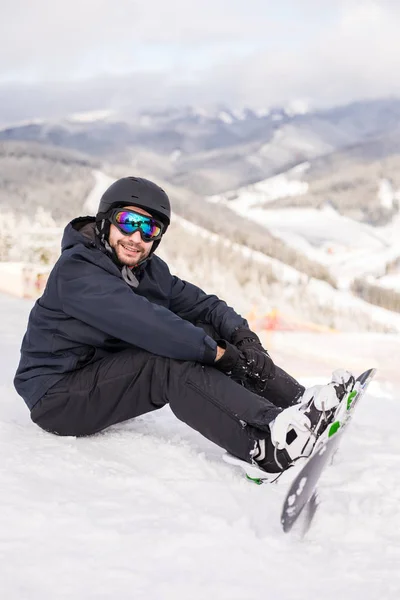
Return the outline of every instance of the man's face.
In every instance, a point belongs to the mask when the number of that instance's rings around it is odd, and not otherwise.
[[[114,224],[110,224],[109,242],[110,246],[114,249],[120,262],[129,267],[133,267],[146,258],[150,252],[154,242],[144,242],[141,238],[139,230],[136,231],[129,235],[123,235]],[[152,216],[151,214],[140,208],[135,206],[126,206],[122,208],[133,210],[138,213],[148,216]]]

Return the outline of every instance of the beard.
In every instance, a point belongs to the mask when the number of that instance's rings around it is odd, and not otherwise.
[[[124,265],[131,267],[135,266],[140,262],[144,260],[150,253],[150,249],[146,249],[139,245],[126,242],[123,240],[119,240],[114,247],[114,249],[120,262]]]

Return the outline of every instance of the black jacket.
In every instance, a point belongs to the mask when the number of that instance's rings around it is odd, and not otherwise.
[[[58,381],[67,373],[76,370],[109,354],[133,347],[138,347],[158,355],[183,360],[190,360],[212,365],[216,354],[216,342],[193,323],[200,322],[212,325],[222,339],[230,340],[234,328],[247,326],[247,322],[216,296],[205,294],[201,289],[170,274],[167,264],[154,254],[134,272],[140,284],[134,289],[125,281],[120,270],[97,241],[94,231],[94,218],[84,217],[74,220],[66,227],[62,242],[62,254],[51,272],[43,295],[35,304],[30,314],[27,331],[22,342],[20,361],[14,381],[16,389],[30,409]]]

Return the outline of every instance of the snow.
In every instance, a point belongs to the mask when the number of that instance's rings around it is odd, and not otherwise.
[[[326,282],[308,276],[278,260],[244,246],[225,239],[223,244],[255,262],[267,265],[276,276],[281,283],[286,283],[293,287],[294,293],[298,293],[298,287],[307,284],[307,297],[321,306],[328,306],[339,312],[351,309],[363,315],[371,322],[380,324],[395,331],[400,332],[400,314],[375,306],[353,295],[345,289],[336,289]],[[174,215],[174,222],[181,224],[186,231],[191,231],[194,235],[204,237],[209,243],[221,241],[219,236],[181,217]],[[225,291],[225,297],[228,297],[229,291]],[[262,303],[267,299],[259,298]],[[300,293],[304,293],[304,289]]]
[[[384,208],[391,209],[393,208],[394,199],[395,195],[392,184],[388,179],[384,178],[385,179],[381,179],[379,183],[378,196],[381,204]]]
[[[281,238],[289,245],[298,249],[310,258],[330,267],[331,272],[338,280],[340,287],[346,288],[349,282],[356,276],[371,274],[380,276],[385,272],[386,264],[400,256],[400,244],[398,238],[399,225],[395,218],[390,225],[383,227],[374,227],[341,215],[329,206],[322,209],[304,208],[297,208],[266,210],[259,208],[253,208],[247,217],[265,225],[275,235]]]
[[[231,113],[235,119],[241,121],[246,120],[247,116],[247,112],[245,108],[235,108],[231,110]]]
[[[223,203],[238,214],[265,226],[274,235],[309,258],[328,267],[341,289],[348,289],[354,278],[369,275],[380,277],[385,275],[387,265],[400,257],[400,210],[387,225],[374,227],[339,214],[329,203],[320,209],[307,207],[295,208],[270,209],[265,205],[280,198],[301,196],[308,192],[309,184],[301,178],[310,166],[310,162],[303,162],[286,172],[251,185],[207,198],[208,202]],[[389,181],[382,178],[379,189],[379,197],[381,204],[388,208],[394,208],[398,193],[393,190]]]
[[[397,473],[400,463],[400,442],[396,426],[400,418],[398,358],[400,347],[399,335],[267,333],[262,338],[276,361],[307,385],[326,382],[332,369],[342,365],[358,372],[376,365],[380,378],[372,383],[332,468],[327,471],[320,486],[321,505],[311,530],[304,539],[299,526],[288,536],[282,532],[279,521],[282,503],[288,488],[290,472],[275,485],[256,486],[246,481],[240,469],[222,461],[223,451],[176,419],[168,407],[87,438],[61,438],[41,431],[30,420],[28,410],[11,385],[32,301],[0,295],[0,362],[2,373],[0,415],[0,578],[2,594],[8,600],[128,598],[152,600],[202,599],[211,595],[222,600],[245,600],[256,597],[302,600],[320,596],[323,589],[324,600],[334,600],[339,596],[353,600],[397,600],[400,593],[399,561],[400,557],[400,485]],[[294,284],[305,276],[279,262],[234,243],[235,250],[272,265],[283,279]],[[321,302],[352,302],[350,294],[335,291],[326,284],[310,279],[307,292],[321,296]],[[95,171],[96,187],[84,206],[91,215],[95,212],[100,194],[113,180]],[[185,226],[212,241],[216,236],[181,219]],[[359,302],[359,309],[379,312],[387,320],[387,312]]]
[[[376,280],[374,283],[388,289],[391,289],[400,292],[400,273],[395,273],[393,274],[387,275]]]
[[[8,130],[12,128],[25,127],[27,127],[37,125],[42,125],[46,123],[45,119],[41,118],[32,118],[30,119],[25,119],[14,122],[0,123],[0,132],[3,132]]]
[[[223,203],[239,214],[245,214],[247,210],[284,197],[303,195],[307,193],[309,187],[309,183],[299,180],[297,177],[307,171],[310,165],[308,162],[300,164],[286,172],[276,176],[271,177],[251,185],[240,188],[236,191],[230,191],[223,194],[211,196],[205,198],[212,203]]]
[[[235,121],[234,120],[230,114],[225,111],[221,111],[218,116],[220,120],[226,124],[231,124]]]
[[[251,218],[273,230],[280,237],[289,240],[290,236],[300,235],[313,247],[318,249],[323,248],[328,244],[333,244],[337,247],[345,248],[346,253],[354,249],[367,247],[376,250],[382,246],[382,242],[376,238],[372,227],[362,226],[357,222],[349,218],[342,216],[330,207],[325,210],[309,208],[274,209],[266,211],[261,209],[252,211]],[[241,210],[236,210],[242,214]],[[234,204],[233,209],[237,208]]]
[[[270,115],[271,111],[271,109],[267,108],[254,108],[253,111],[256,116],[261,119],[262,118],[264,118]]]
[[[291,101],[288,105],[284,107],[284,109],[287,115],[292,117],[298,115],[304,115],[310,112],[311,108],[310,107],[310,101],[306,99],[299,98]]]
[[[398,600],[400,593],[400,514],[398,510],[400,499],[400,440],[397,429],[400,418],[398,369],[390,380],[385,373],[372,384],[360,407],[332,467],[326,471],[319,489],[321,505],[308,535],[302,539],[299,527],[286,536],[280,528],[279,517],[288,482],[258,487],[246,481],[240,470],[222,462],[222,450],[177,420],[167,407],[88,438],[61,438],[41,431],[30,421],[28,411],[11,386],[31,302],[0,295],[0,360],[2,375],[0,414],[0,572],[2,596],[8,600],[129,598],[152,600],[204,599],[211,596],[220,600],[242,600],[265,597],[286,600],[306,600],[323,595],[324,600],[336,600],[338,596],[353,600]],[[276,345],[284,363],[293,360],[305,385],[320,382],[310,374],[317,370],[318,359],[304,371],[298,355],[311,351],[303,337],[301,353],[293,335],[282,355],[282,345]],[[359,364],[364,354],[366,336],[350,336],[353,343],[349,351],[344,343],[338,364],[319,365],[319,378],[325,380],[333,367]],[[369,336],[371,349],[393,361],[393,348],[386,349],[385,336]],[[312,346],[321,359],[327,347],[326,336],[314,336]],[[375,366],[366,359],[363,368]],[[400,341],[389,336],[392,344]]]
[[[400,204],[399,209],[392,219],[387,225],[377,228],[376,229],[380,235],[381,239],[385,240],[387,244],[391,244],[394,245],[399,243],[400,223]],[[395,199],[398,200],[397,193]]]
[[[72,114],[66,119],[71,122],[84,123],[93,123],[97,121],[103,121],[109,118],[114,115],[115,111],[108,109],[103,110],[89,111]]]
[[[91,191],[87,197],[83,207],[84,213],[89,215],[93,215],[97,214],[98,207],[100,198],[105,191],[115,180],[115,178],[111,178],[103,172],[98,170],[93,170],[93,176],[95,180],[95,184]]]
[[[377,263],[376,272],[381,275],[384,261],[381,257],[385,251],[385,260],[396,258],[396,245],[389,245],[387,249],[373,252],[366,265],[364,259],[365,253],[363,249],[352,248],[346,253],[336,252],[330,256],[319,251],[321,262],[325,256],[332,269],[336,268],[340,276],[340,290],[335,289],[325,282],[311,278],[284,263],[242,245],[233,243],[226,239],[222,241],[225,246],[252,261],[266,265],[280,283],[281,289],[267,296],[260,296],[258,286],[253,285],[242,288],[227,277],[226,286],[221,287],[221,276],[207,275],[207,286],[212,287],[217,278],[219,289],[210,291],[221,294],[227,302],[235,305],[240,312],[246,314],[254,307],[260,316],[279,305],[282,312],[295,316],[296,296],[300,294],[319,310],[328,307],[337,315],[343,315],[348,319],[357,314],[364,323],[371,323],[371,329],[379,325],[390,331],[400,331],[400,315],[370,304],[350,294],[345,288],[351,279],[353,266],[359,264],[359,270]],[[114,180],[105,173],[100,171],[93,171],[95,184],[84,204],[83,214],[96,214],[99,198],[104,191]],[[187,231],[192,232],[194,236],[206,239],[208,243],[221,243],[220,237],[174,214],[174,222],[179,224]],[[9,277],[2,278],[1,292],[12,292],[12,288],[22,289],[21,270],[19,265],[6,264],[6,268],[11,269]],[[287,238],[292,246],[295,240],[298,247],[306,254],[310,252],[311,257],[315,259],[318,250],[299,235],[297,240],[293,234]],[[46,225],[45,234],[53,239],[49,244],[54,246],[58,256],[59,242],[62,230],[53,230]],[[293,168],[287,176],[294,180],[309,169],[309,163],[302,163]],[[327,207],[324,212],[333,219],[339,217],[334,210]],[[197,284],[205,287],[203,274],[197,273]],[[193,269],[189,268],[188,272],[183,274],[184,278],[194,279]],[[373,229],[372,234],[374,241],[383,239],[383,234],[378,235]],[[331,325],[343,329],[343,322],[338,319]],[[185,260],[179,262],[179,269],[185,271]],[[314,228],[320,231],[324,230],[317,221]],[[255,214],[255,208],[249,208],[249,216]],[[289,225],[290,219],[282,220],[284,225]],[[350,227],[360,225],[349,220]],[[343,227],[336,227],[339,233],[343,231]],[[321,211],[314,211],[318,219]],[[301,230],[301,219],[299,219],[299,234]],[[390,239],[390,231],[384,234]],[[325,229],[329,236],[330,227]],[[296,214],[290,209],[289,215]],[[353,233],[357,238],[357,229]],[[378,285],[381,280],[375,280]]]
[[[331,152],[334,148],[332,144],[322,140],[316,133],[311,130],[306,128],[302,129],[291,123],[287,123],[275,131],[273,138],[269,143],[263,145],[260,150],[260,155],[270,156],[274,155],[270,153],[279,153],[283,150],[291,151],[295,150],[304,155],[306,153],[308,157],[313,157]],[[283,115],[276,115],[276,118],[283,119]],[[276,120],[275,115],[272,120]]]

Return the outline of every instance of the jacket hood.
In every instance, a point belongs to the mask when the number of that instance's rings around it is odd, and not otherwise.
[[[61,250],[62,252],[79,244],[82,244],[88,247],[95,247],[101,250],[101,246],[95,234],[95,218],[87,216],[88,217],[78,217],[71,221],[66,227],[64,231],[61,243]]]
[[[96,232],[96,221],[95,217],[79,217],[74,219],[65,228],[61,244],[61,248],[62,252],[79,245],[92,249],[96,249],[100,251],[104,257],[108,258],[118,269],[121,273],[123,279],[132,287],[137,287],[145,269],[149,262],[153,257],[153,253],[146,257],[143,261],[133,268],[121,264],[118,260],[114,260],[110,254],[100,241]],[[97,262],[98,258],[93,261]]]

